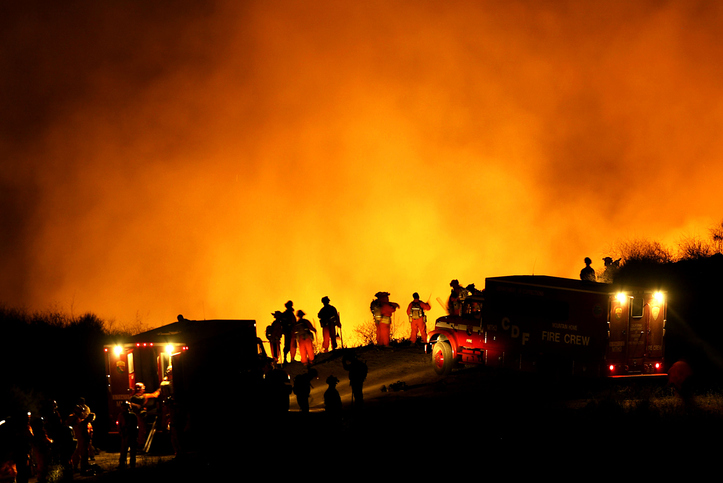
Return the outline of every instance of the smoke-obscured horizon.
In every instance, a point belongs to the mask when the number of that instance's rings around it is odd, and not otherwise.
[[[714,2],[332,2],[71,2],[38,2],[0,6],[0,85],[2,89],[0,201],[0,304],[38,308],[52,305],[122,321],[143,320],[153,327],[173,321],[179,312],[188,318],[256,318],[261,331],[287,299],[313,316],[327,294],[349,325],[368,318],[368,303],[382,289],[405,308],[413,292],[445,299],[451,278],[481,286],[487,276],[534,273],[575,278],[588,255],[597,269],[617,241],[639,237],[674,243],[679,236],[704,231],[723,216],[718,187],[722,175],[723,71],[723,7]],[[443,312],[434,304],[431,318]]]

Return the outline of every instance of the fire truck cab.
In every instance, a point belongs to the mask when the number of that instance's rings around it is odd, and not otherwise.
[[[178,321],[104,346],[110,421],[116,422],[123,401],[130,401],[137,383],[145,384],[145,393],[156,396],[148,399],[147,412],[153,412],[154,432],[167,430],[169,425],[167,410],[169,399],[191,410],[198,400],[193,394],[208,388],[216,388],[254,378],[261,377],[264,365],[268,360],[262,344],[256,334],[256,322],[252,320],[189,320],[179,316]],[[149,432],[146,444],[149,447],[153,435]],[[110,432],[118,432],[114,425]]]
[[[617,376],[644,374],[664,374],[664,342],[666,315],[666,297],[664,292],[570,279],[544,276],[507,276],[487,278],[482,296],[472,296],[471,292],[463,293],[461,314],[440,317],[429,337],[433,365],[439,375],[449,374],[457,364],[479,364],[533,371],[552,368],[574,374]]]

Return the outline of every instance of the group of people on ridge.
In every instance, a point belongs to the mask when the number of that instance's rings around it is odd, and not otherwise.
[[[284,311],[277,311],[273,313],[274,320],[271,325],[267,328],[266,335],[270,343],[272,359],[277,363],[282,355],[281,350],[281,339],[284,339],[282,363],[294,361],[298,349],[302,364],[311,364],[314,359],[314,340],[317,333],[316,327],[305,317],[306,313],[302,310],[294,311],[293,302],[290,300],[286,302]],[[330,298],[326,296],[321,299],[322,307],[318,314],[322,331],[322,352],[328,352],[330,345],[332,350],[337,349],[337,339],[340,335],[341,326],[339,314],[336,308],[330,304]]]

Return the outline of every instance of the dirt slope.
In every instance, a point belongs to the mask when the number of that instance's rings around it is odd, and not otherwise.
[[[326,354],[318,354],[312,366],[318,373],[318,379],[314,382],[310,400],[310,410],[319,410],[324,408],[323,394],[328,388],[326,381],[328,376],[333,375],[339,379],[338,389],[344,406],[351,405],[351,390],[349,384],[348,373],[342,366],[343,355],[350,352],[356,353],[357,357],[368,365],[368,374],[364,386],[365,403],[382,402],[400,397],[410,397],[419,396],[432,389],[440,380],[431,366],[431,356],[425,353],[421,346],[381,347],[371,346],[361,348],[347,349],[339,349]],[[296,361],[285,368],[292,381],[296,375],[306,372],[307,368]],[[293,394],[290,401],[292,410],[299,410]],[[397,390],[400,386],[405,390]]]

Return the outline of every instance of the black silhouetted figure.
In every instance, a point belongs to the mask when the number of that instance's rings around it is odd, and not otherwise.
[[[342,408],[341,398],[336,387],[339,381],[335,376],[331,375],[326,379],[328,387],[324,394],[325,412],[334,418],[339,418]]]
[[[118,469],[125,469],[126,467],[128,456],[130,453],[130,460],[129,465],[131,469],[135,468],[138,446],[139,424],[138,416],[131,410],[131,404],[127,401],[121,402],[121,412],[119,415],[117,423],[119,432],[121,439],[121,443]]]
[[[266,328],[266,336],[270,344],[271,355],[274,364],[279,363],[280,351],[280,343],[283,332],[283,320],[284,316],[282,312],[276,311],[271,315],[275,318],[271,325]]]
[[[36,418],[31,422],[31,426],[33,433],[33,451],[36,468],[36,478],[38,483],[43,483],[47,482],[52,462],[52,441],[48,435],[43,418]]]
[[[581,270],[580,275],[580,279],[584,281],[596,281],[596,277],[594,269],[591,266],[592,261],[588,256],[584,260],[586,266]]]
[[[8,421],[10,432],[10,447],[8,453],[11,460],[15,463],[16,469],[16,483],[27,483],[31,476],[32,471],[31,466],[33,438],[33,433],[30,422],[30,412],[19,410]]]
[[[613,283],[615,275],[619,268],[621,258],[614,261],[611,257],[604,257],[603,260],[605,268],[603,273],[600,278],[602,282],[607,283]]]
[[[329,344],[331,344],[332,351],[337,348],[336,334],[337,330],[336,327],[341,327],[338,311],[334,306],[330,305],[330,298],[326,296],[321,299],[323,306],[318,315],[323,333],[323,352],[328,352]]]
[[[318,372],[313,368],[309,368],[306,373],[299,374],[294,379],[294,384],[293,391],[296,396],[297,402],[302,413],[309,413],[309,397],[311,389],[313,388],[312,381],[318,377]]]
[[[363,405],[363,384],[366,378],[368,370],[366,363],[358,359],[355,353],[351,352],[344,355],[342,360],[343,368],[349,372],[349,379],[352,390],[352,400],[355,408],[361,408]]]
[[[286,310],[282,314],[284,315],[280,318],[282,325],[282,330],[284,337],[284,357],[283,362],[287,363],[287,356],[290,352],[293,335],[293,327],[296,323],[296,318],[293,306],[293,302],[290,300],[285,303]]]
[[[451,315],[461,315],[462,300],[464,299],[464,289],[456,278],[450,282],[451,290],[447,305],[448,313]]]
[[[63,479],[72,479],[73,467],[71,459],[74,452],[76,443],[74,439],[73,431],[69,426],[64,423],[55,400],[49,399],[42,402],[40,413],[45,423],[45,428],[48,436],[52,441],[51,450],[53,460],[61,466]]]

